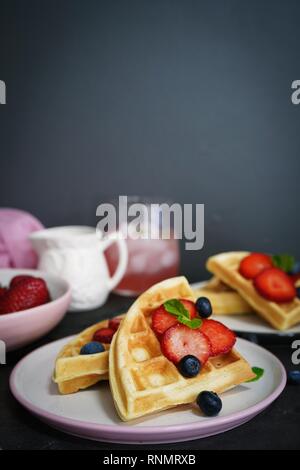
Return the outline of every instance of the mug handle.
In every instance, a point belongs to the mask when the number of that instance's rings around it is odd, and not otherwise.
[[[127,267],[128,259],[128,251],[127,246],[125,240],[121,237],[120,237],[117,232],[111,234],[107,239],[102,242],[103,243],[102,248],[104,252],[108,247],[114,243],[118,245],[119,256],[119,260],[118,265],[113,276],[109,279],[108,283],[108,287],[110,291],[114,289],[121,280],[125,273]]]

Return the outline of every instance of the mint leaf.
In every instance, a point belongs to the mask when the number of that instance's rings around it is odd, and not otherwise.
[[[189,326],[191,329],[195,329],[199,328],[202,324],[202,320],[199,318],[193,318],[190,322]]]
[[[189,320],[189,313],[187,309],[184,306],[178,299],[172,299],[165,302],[164,301],[164,306],[167,312],[172,314],[176,316],[180,316],[187,317]]]
[[[192,329],[195,329],[200,327],[202,323],[202,321],[200,318],[196,318],[190,319],[190,315],[189,312],[184,306],[178,299],[173,299],[166,301],[163,305],[167,312],[177,317],[178,322],[179,322],[187,326]]]
[[[199,318],[195,318],[191,319],[183,316],[178,316],[177,318],[178,322],[179,322],[187,326],[192,329],[195,329],[200,327],[202,323],[202,320]]]
[[[177,319],[179,322],[187,326],[189,326],[189,325],[191,321],[190,319],[183,316],[178,316]]]
[[[264,374],[264,369],[263,369],[259,367],[252,367],[252,370],[255,375],[256,373],[256,377],[254,377],[254,378],[247,381],[247,383],[250,382],[254,382],[259,380]]]
[[[274,266],[286,272],[290,272],[291,271],[293,267],[295,262],[295,258],[293,256],[286,254],[280,254],[272,256],[272,261]]]

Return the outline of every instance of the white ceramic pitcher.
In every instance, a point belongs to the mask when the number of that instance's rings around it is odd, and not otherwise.
[[[66,226],[64,227],[55,227],[35,232],[30,235],[32,245],[39,257],[38,269],[61,276],[68,281],[72,289],[72,300],[70,309],[74,311],[92,309],[101,306],[106,300],[110,291],[120,282],[126,270],[128,257],[126,242],[116,233],[105,239],[101,238],[95,228],[86,226]],[[119,263],[113,276],[110,277],[105,257],[103,252],[113,243],[117,243],[119,250]]]

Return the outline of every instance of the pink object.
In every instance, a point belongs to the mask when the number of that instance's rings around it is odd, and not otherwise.
[[[178,240],[171,238],[169,240],[157,239],[145,239],[141,238],[133,239],[129,236],[125,240],[128,252],[128,261],[126,270],[122,279],[114,290],[117,293],[123,295],[138,295],[143,292],[156,283],[172,277],[178,276],[179,266],[179,247]],[[115,246],[110,246],[105,253],[110,274],[114,273],[119,262],[119,255]]]
[[[126,270],[120,281],[114,289],[114,292],[126,296],[136,296],[143,292],[153,285],[165,279],[177,276],[179,272],[180,253],[179,250],[179,241],[175,236],[175,229],[173,220],[163,217],[163,205],[171,206],[171,201],[165,201],[138,196],[122,197],[120,196],[118,201],[114,200],[111,203],[119,213],[127,214],[131,205],[135,205],[136,210],[140,211],[138,226],[132,224],[129,217],[118,216],[116,229],[122,234],[127,245],[128,257],[128,261]],[[114,273],[119,261],[119,255],[115,246],[110,246],[105,253],[110,274]]]
[[[29,234],[35,231],[43,229],[43,225],[32,215],[24,211],[18,209],[0,208],[0,267],[36,268],[37,264],[37,255],[33,250],[30,242],[28,238]]]
[[[126,241],[128,252],[128,262],[125,274],[115,289],[115,292],[122,295],[138,295],[153,285],[165,279],[178,276],[179,266],[179,247],[178,240],[173,238],[169,239],[132,239],[129,235]],[[119,257],[118,252],[115,246],[110,246],[106,252],[107,263],[111,274],[115,271],[119,261]]]
[[[54,275],[46,274],[40,271],[32,270],[8,269],[0,269],[0,284],[6,286],[14,276],[21,274],[27,274],[43,278],[46,282],[50,293],[51,301],[40,306],[18,312],[5,314],[0,315],[0,339],[5,342],[6,347],[8,351],[22,347],[38,339],[47,333],[61,321],[67,311],[71,298],[71,291],[67,281]]]

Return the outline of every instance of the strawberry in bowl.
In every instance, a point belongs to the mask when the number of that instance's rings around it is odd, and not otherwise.
[[[0,315],[16,312],[39,306],[44,304],[50,301],[50,296],[47,285],[44,279],[28,275],[16,275],[11,280],[9,286],[5,288],[5,292],[0,297]]]
[[[67,311],[71,298],[71,291],[67,282],[59,277],[35,270],[17,269],[0,269],[0,340],[4,341],[8,351],[16,349],[26,345],[36,340],[48,332],[59,323]]]

